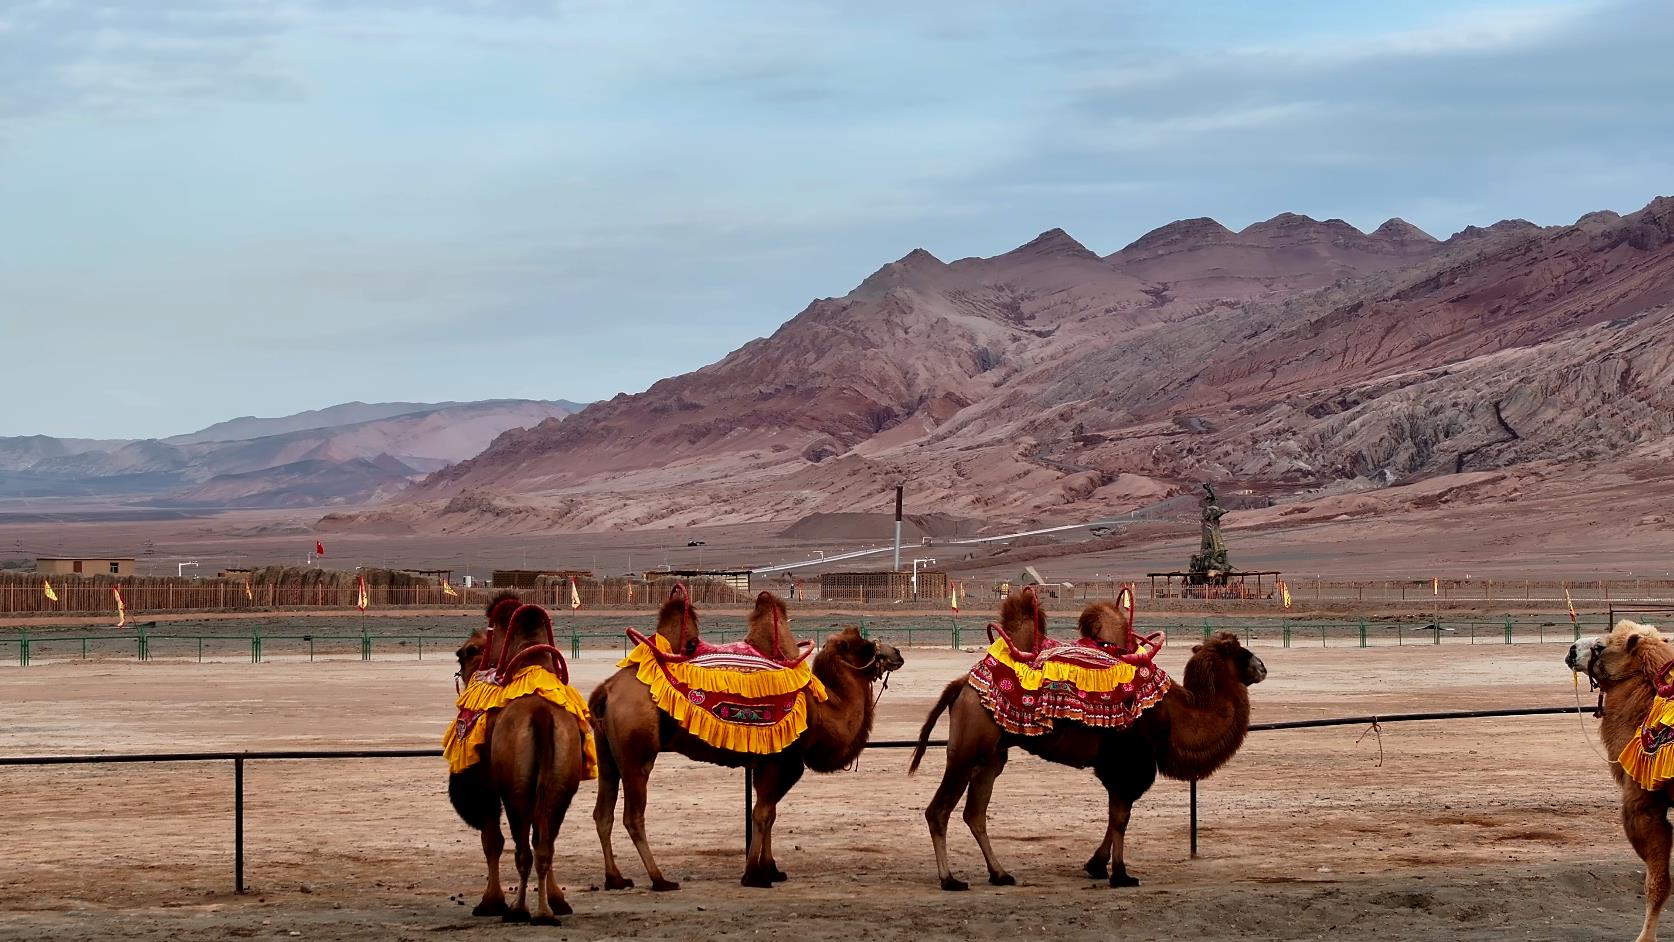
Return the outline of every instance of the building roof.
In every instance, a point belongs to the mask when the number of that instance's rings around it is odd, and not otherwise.
[[[92,560],[115,561],[124,561],[131,562],[135,561],[137,557],[110,555],[84,555],[71,557],[67,556],[39,556],[35,557],[37,561],[85,561]]]

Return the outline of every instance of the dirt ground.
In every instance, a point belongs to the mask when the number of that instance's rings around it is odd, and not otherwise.
[[[775,845],[792,881],[772,890],[741,889],[741,773],[665,758],[654,777],[649,832],[662,865],[684,888],[673,894],[594,891],[603,871],[590,818],[594,787],[585,783],[559,843],[559,873],[577,913],[552,930],[471,918],[483,868],[476,838],[447,807],[441,759],[251,762],[246,778],[248,896],[232,894],[231,764],[0,768],[0,938],[66,940],[272,938],[433,939],[444,933],[572,939],[942,938],[1233,939],[1622,939],[1638,928],[1638,862],[1619,833],[1612,782],[1575,716],[1388,725],[1378,738],[1357,727],[1252,734],[1236,760],[1202,786],[1202,859],[1187,859],[1187,786],[1163,781],[1139,804],[1129,836],[1129,865],[1145,885],[1115,891],[1079,872],[1102,832],[1104,797],[1089,775],[1016,754],[996,789],[991,833],[1020,886],[940,892],[921,812],[942,770],[936,750],[919,776],[907,778],[905,751],[869,751],[857,771],[805,778],[781,808]],[[91,661],[0,668],[0,754],[436,746],[454,693],[446,661],[416,661],[232,664]],[[1564,705],[1574,697],[1559,644],[1348,649],[1260,649],[1271,678],[1253,691],[1257,721],[1415,710]],[[941,684],[970,666],[974,653],[912,649],[881,703],[875,739],[911,739]],[[950,844],[958,874],[981,881],[981,856],[956,816]],[[606,652],[587,652],[572,668],[584,692],[614,669]],[[620,825],[615,840],[629,877],[644,875]],[[1165,652],[1164,665],[1178,672],[1187,644]]]

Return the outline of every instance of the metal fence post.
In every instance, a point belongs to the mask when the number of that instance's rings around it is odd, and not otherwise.
[[[753,766],[746,764],[744,768],[744,832],[746,853],[753,838]]]
[[[245,893],[244,872],[244,830],[243,826],[244,810],[244,758],[240,756],[234,758],[235,770],[235,893],[241,894]]]
[[[1293,628],[1288,622],[1283,625],[1283,640],[1282,644],[1284,648],[1291,648]]]
[[[1195,779],[1190,782],[1190,859],[1198,859],[1198,784]]]
[[[1359,631],[1359,647],[1364,648],[1368,648],[1368,627],[1364,618],[1360,618],[1358,627]]]
[[[19,641],[19,667],[25,667],[29,666],[30,660],[30,643],[27,629],[20,630]]]
[[[1504,631],[1504,643],[1508,645],[1512,644],[1513,628],[1512,618],[1508,615],[1505,620]]]

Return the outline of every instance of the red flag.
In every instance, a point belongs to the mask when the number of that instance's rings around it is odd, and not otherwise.
[[[315,556],[324,556],[325,552],[322,543],[317,540],[315,548]]]
[[[369,602],[368,592],[364,575],[363,574],[358,577],[357,608],[363,612],[367,609]]]

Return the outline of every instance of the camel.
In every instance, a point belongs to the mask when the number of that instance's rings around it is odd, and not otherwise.
[[[488,876],[484,897],[472,913],[480,916],[500,915],[504,921],[556,925],[558,916],[572,913],[550,868],[556,835],[584,772],[585,736],[580,719],[544,695],[515,696],[483,717],[484,739],[478,747],[480,761],[450,776],[450,800],[467,823],[481,831]],[[540,666],[567,684],[567,669],[552,643],[550,616],[537,606],[519,604],[516,595],[503,592],[488,604],[489,631],[476,631],[458,651],[461,677],[469,680],[480,670],[492,670],[503,684],[527,666]],[[499,878],[499,859],[505,843],[498,826],[502,807],[514,840],[514,859],[521,878],[515,905],[507,905]],[[535,872],[537,887],[535,911],[531,916],[526,899],[531,869]]]
[[[1620,763],[1625,751],[1641,735],[1641,726],[1650,716],[1674,659],[1674,646],[1652,626],[1623,619],[1607,635],[1577,639],[1566,656],[1566,665],[1573,671],[1584,673],[1603,691],[1601,737],[1610,758],[1610,768],[1620,788],[1622,824],[1631,845],[1646,865],[1646,913],[1638,942],[1656,942],[1659,919],[1670,894],[1670,855],[1674,834],[1667,817],[1674,802],[1674,781],[1652,790],[1643,787]],[[1664,685],[1662,696],[1674,693]]]
[[[873,722],[873,683],[904,664],[899,650],[887,644],[866,639],[852,626],[833,634],[812,662],[812,673],[825,687],[829,698],[823,702],[806,693],[807,729],[777,754],[756,754],[716,748],[684,730],[654,703],[650,690],[633,668],[625,668],[598,686],[590,700],[599,747],[599,790],[594,815],[606,867],[605,887],[610,890],[630,888],[635,884],[621,875],[610,840],[619,788],[625,792],[624,824],[651,879],[653,892],[678,890],[679,884],[666,878],[655,861],[646,836],[645,819],[649,777],[658,754],[672,751],[697,761],[753,771],[755,787],[752,834],[741,885],[766,888],[788,877],[776,864],[772,849],[772,832],[777,806],[807,769],[820,773],[834,772],[852,764],[867,742]],[[778,640],[779,649],[793,651],[784,603],[771,593],[762,592],[750,616],[751,639]],[[667,627],[684,640],[683,611],[690,603],[673,599],[660,612],[658,632],[668,638]]]
[[[466,825],[479,831],[487,866],[487,881],[483,896],[472,912],[477,916],[503,916],[507,910],[498,867],[504,847],[504,838],[500,828],[501,806],[490,772],[488,757],[494,713],[479,720],[487,727],[486,741],[479,747],[479,761],[462,771],[450,773],[448,781],[448,799]],[[508,629],[511,616],[523,603],[515,592],[501,591],[489,600],[485,608],[488,630],[478,629],[455,651],[459,666],[455,685],[468,684],[476,672],[493,665],[491,648],[494,633]]]
[[[940,714],[951,709],[947,762],[942,780],[926,811],[942,889],[953,891],[969,889],[949,869],[946,844],[947,822],[962,792],[967,794],[963,816],[983,852],[991,885],[1015,885],[1016,879],[998,862],[988,837],[985,817],[994,782],[1004,769],[1012,745],[1048,761],[1077,768],[1091,767],[1109,795],[1108,825],[1103,841],[1083,868],[1090,877],[1108,878],[1110,887],[1136,886],[1140,882],[1125,869],[1125,832],[1134,803],[1153,785],[1157,772],[1174,779],[1195,780],[1206,777],[1232,758],[1248,731],[1250,708],[1247,687],[1266,679],[1266,668],[1260,659],[1241,645],[1235,635],[1223,632],[1194,647],[1181,684],[1176,684],[1128,729],[1102,729],[1058,719],[1050,732],[1033,737],[1009,733],[996,723],[966,675],[948,684],[923,726],[908,769],[916,773]],[[1032,592],[1026,590],[1007,599],[1002,608],[1002,627],[1019,650],[1035,651],[1044,632],[1045,616]],[[1107,650],[1124,652],[1132,650],[1131,619],[1120,607],[1102,603],[1088,607],[1079,620],[1080,632]]]

